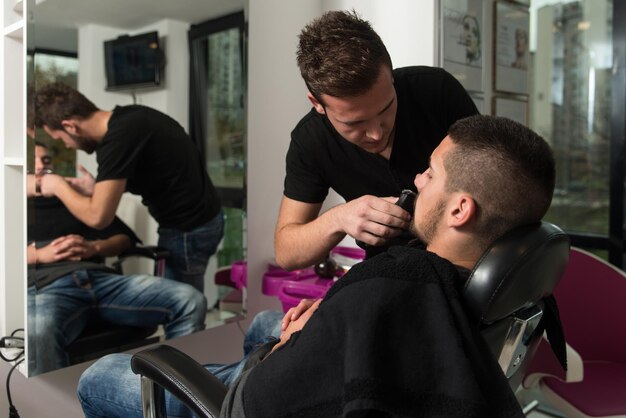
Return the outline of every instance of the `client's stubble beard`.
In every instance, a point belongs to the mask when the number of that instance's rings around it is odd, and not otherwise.
[[[419,219],[416,217],[411,225],[410,230],[412,234],[418,237],[423,243],[428,245],[433,239],[445,211],[445,201],[442,196],[437,202],[436,205],[429,210]]]

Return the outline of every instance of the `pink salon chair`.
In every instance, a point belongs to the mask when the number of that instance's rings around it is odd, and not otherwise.
[[[523,387],[538,389],[543,397],[542,402],[571,418],[584,417],[626,417],[626,274],[593,254],[577,248],[571,248],[568,267],[554,293],[558,304],[568,347],[568,373],[563,372],[549,348],[542,342],[529,368],[523,383]],[[541,403],[537,409],[546,412]]]
[[[231,289],[218,301],[220,310],[235,312],[240,313],[244,308],[243,304],[245,297],[245,288],[247,284],[247,265],[246,261],[238,260],[240,261],[234,261],[232,265],[225,266],[218,268],[214,276],[214,284],[226,287]]]

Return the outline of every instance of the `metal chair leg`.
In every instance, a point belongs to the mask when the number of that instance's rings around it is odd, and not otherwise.
[[[163,388],[158,385],[148,378],[142,375],[141,380],[142,410],[144,418],[166,418],[164,392]]]

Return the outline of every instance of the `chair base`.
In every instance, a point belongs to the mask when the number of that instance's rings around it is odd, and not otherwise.
[[[566,412],[568,417],[579,417],[626,418],[626,365],[617,363],[605,362],[588,362],[584,363],[584,379],[580,382],[563,382],[555,378],[544,378],[541,383],[540,388],[552,405]]]
[[[558,418],[569,418],[560,412],[541,404],[538,400],[533,400],[528,404],[523,407],[523,411],[524,415],[530,418],[537,418],[536,412],[541,414],[541,416],[546,416]]]

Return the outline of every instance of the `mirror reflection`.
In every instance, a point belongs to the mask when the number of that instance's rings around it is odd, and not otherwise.
[[[59,12],[59,0],[46,0],[37,4],[28,36],[35,41],[29,58],[35,67],[28,99],[29,119],[28,230],[28,329],[29,375],[36,375],[114,352],[185,335],[240,318],[245,312],[245,46],[243,4],[207,5],[205,1],[193,1],[185,11],[168,17],[167,1],[147,2],[114,1],[125,15],[111,24],[112,15],[99,13],[100,3],[80,1],[70,7],[73,15]],[[184,60],[190,62],[190,72],[174,69]]]

